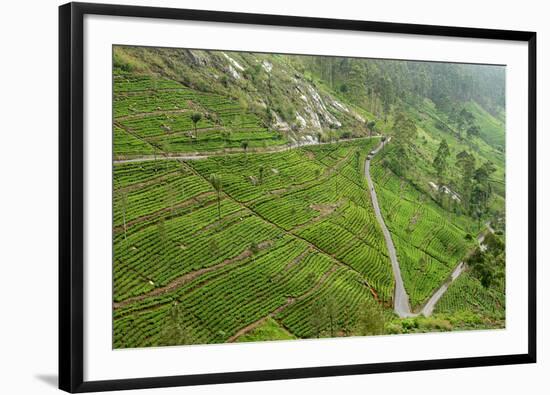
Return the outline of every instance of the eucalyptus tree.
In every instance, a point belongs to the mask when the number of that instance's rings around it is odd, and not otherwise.
[[[372,120],[371,120],[367,122],[367,128],[369,132],[369,137],[372,137],[373,132],[375,132],[376,128],[376,121]]]
[[[397,166],[396,171],[400,176],[405,173],[412,163],[411,152],[412,154],[413,142],[417,135],[417,130],[416,125],[412,119],[407,116],[404,112],[398,112],[394,119],[393,130],[394,130],[395,150],[394,160]]]
[[[473,185],[472,180],[474,174],[475,168],[475,159],[473,155],[466,151],[462,151],[456,155],[457,164],[460,169],[462,174],[461,181],[461,185],[463,197],[463,201],[468,211],[471,213],[471,205],[470,207],[472,189]]]
[[[221,211],[220,200],[221,196],[220,196],[223,189],[223,184],[221,176],[214,173],[211,173],[209,177],[209,181],[216,191],[217,193],[217,203],[218,215],[218,219],[221,219]]]
[[[384,314],[381,308],[374,303],[370,303],[365,301],[359,307],[357,313],[357,319],[354,331],[357,335],[363,336],[384,334],[385,321]]]
[[[197,138],[197,124],[202,118],[202,114],[198,112],[194,112],[193,114],[192,112],[191,118],[192,122],[193,122],[195,134],[195,138]]]
[[[437,153],[432,163],[437,175],[439,188],[441,187],[444,176],[448,167],[447,160],[450,154],[449,146],[444,138],[440,143],[438,149]]]

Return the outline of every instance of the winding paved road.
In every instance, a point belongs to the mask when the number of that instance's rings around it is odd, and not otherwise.
[[[401,317],[409,317],[414,315],[410,309],[409,298],[404,286],[396,253],[395,247],[392,240],[391,235],[386,225],[382,216],[373,182],[370,173],[370,164],[372,157],[382,149],[391,139],[391,136],[385,141],[381,142],[380,145],[369,154],[365,162],[365,176],[367,180],[369,190],[374,209],[375,215],[383,232],[392,266],[395,283],[394,296],[394,310],[397,315]]]
[[[365,173],[372,202],[376,217],[383,232],[392,266],[395,281],[394,300],[394,311],[400,317],[414,317],[420,315],[429,316],[432,314],[436,304],[445,293],[450,285],[459,277],[466,268],[466,264],[462,261],[456,266],[451,275],[432,295],[418,313],[413,313],[410,307],[409,298],[404,286],[397,257],[395,248],[389,231],[382,216],[373,182],[370,173],[370,165],[371,159],[391,140],[390,136],[386,141],[382,143],[367,156],[365,163]],[[477,238],[479,245],[483,243],[486,233],[481,233]],[[495,233],[488,222],[486,225],[488,232]]]
[[[453,271],[449,280],[448,280],[434,293],[426,303],[421,310],[419,314],[426,316],[430,316],[433,312],[435,306],[439,300],[444,294],[447,290],[451,283],[456,280],[464,270],[466,266],[464,262],[460,262],[457,266]]]
[[[450,285],[459,277],[466,268],[465,262],[461,261],[453,271],[450,277],[430,298],[423,307],[419,313],[425,316],[430,316],[433,312],[435,306],[439,300],[444,294],[447,290]],[[487,232],[483,232],[477,237],[477,241],[480,246],[483,242]],[[494,233],[494,231],[491,227],[489,221],[485,224],[488,232]]]

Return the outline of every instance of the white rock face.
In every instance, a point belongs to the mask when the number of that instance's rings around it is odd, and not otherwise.
[[[319,116],[328,124],[333,127],[338,128],[342,126],[340,122],[333,116],[328,111],[324,102],[319,94],[312,86],[308,84],[307,89],[309,94],[315,107],[315,109]]]
[[[231,76],[235,79],[240,79],[241,77],[240,75],[232,65],[229,65],[227,69],[227,70]]]
[[[277,130],[284,131],[288,131],[291,129],[290,128],[289,124],[282,120],[278,114],[276,112],[272,111],[273,116],[274,114],[275,121],[274,126]]]
[[[334,99],[332,99],[331,103],[333,106],[335,108],[340,111],[342,111],[348,113],[349,113],[349,109],[346,106]]]
[[[228,59],[232,66],[241,71],[241,72],[244,71],[244,68],[235,60],[231,57],[225,53],[223,53],[224,57],[226,57],[226,59]]]
[[[205,66],[209,64],[209,57],[204,55],[201,53],[197,51],[190,50],[187,52],[191,55],[192,61],[193,63],[200,66]]]
[[[300,128],[305,128],[307,126],[307,122],[297,111],[296,114],[296,118]]]
[[[309,135],[305,135],[304,137],[303,135],[303,140],[305,144],[305,145],[309,145],[316,144],[317,142],[317,141],[313,136]]]
[[[360,115],[353,111],[352,110],[352,115],[353,115],[355,119],[362,123],[365,123],[366,122],[364,118]]]
[[[321,122],[318,115],[309,104],[309,100],[307,100],[307,104],[304,108],[309,119],[309,123],[311,127],[315,130],[322,130],[321,123]]]
[[[273,66],[269,61],[265,60],[262,62],[262,66],[266,72],[270,73],[273,67]]]

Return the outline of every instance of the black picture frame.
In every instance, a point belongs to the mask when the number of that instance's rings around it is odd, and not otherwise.
[[[536,33],[532,32],[362,21],[244,13],[83,3],[69,3],[59,7],[59,388],[69,392],[84,392],[256,381],[360,374],[532,363],[536,362]],[[528,352],[523,354],[366,364],[220,373],[94,381],[84,381],[83,318],[83,286],[84,282],[83,261],[83,235],[84,231],[83,208],[83,185],[84,181],[83,154],[84,147],[83,128],[83,60],[84,44],[83,19],[86,14],[246,24],[292,27],[299,27],[437,36],[519,41],[528,43],[528,250]]]

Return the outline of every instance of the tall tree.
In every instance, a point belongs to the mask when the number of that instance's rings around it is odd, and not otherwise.
[[[194,112],[191,116],[191,119],[193,123],[194,127],[195,134],[195,138],[197,138],[197,124],[202,118],[202,114],[198,112]]]
[[[326,306],[322,302],[318,300],[311,308],[310,313],[310,323],[313,329],[316,338],[320,338],[325,325],[326,315]]]
[[[223,184],[221,176],[214,173],[210,175],[209,180],[212,185],[216,191],[217,193],[217,200],[218,216],[220,220],[221,218],[220,196],[220,195],[223,188]]]
[[[437,153],[434,159],[432,164],[436,172],[438,179],[438,183],[439,187],[441,187],[444,175],[448,167],[447,160],[450,154],[449,146],[444,138],[440,143],[438,149]]]
[[[411,146],[413,142],[417,135],[417,130],[415,122],[403,112],[401,111],[396,114],[394,122],[393,127],[396,143],[398,144]]]
[[[372,135],[373,132],[374,134],[376,127],[376,121],[372,120],[371,120],[367,122],[366,125],[369,132],[369,137],[373,136]]]
[[[395,144],[396,145],[394,159],[395,165],[393,170],[399,175],[405,174],[412,162],[411,157],[414,139],[417,137],[417,130],[416,125],[412,119],[407,116],[404,112],[398,112],[394,120],[393,128]]]
[[[492,188],[490,178],[491,176],[496,170],[495,166],[489,160],[477,168],[473,174],[473,179],[475,183],[473,188],[473,192],[470,198],[470,203],[473,209],[473,213],[478,220],[478,229],[480,226],[480,221],[482,216],[487,213],[490,199],[492,192]]]
[[[193,344],[197,342],[187,324],[185,317],[186,313],[182,306],[178,304],[171,307],[164,322],[160,335],[160,345],[178,345]]]
[[[475,160],[474,156],[466,151],[461,151],[456,157],[458,166],[461,170],[462,175],[461,179],[462,199],[463,202],[468,211],[471,213],[471,209],[470,205],[471,201],[472,185],[472,179],[475,169]]]
[[[329,321],[330,336],[334,338],[336,327],[336,320],[338,316],[339,311],[337,301],[333,295],[328,295],[325,301],[325,305],[327,317]]]
[[[354,332],[358,335],[362,336],[383,334],[384,332],[385,318],[382,309],[377,304],[373,303],[363,302],[359,307],[357,315],[357,320]]]

